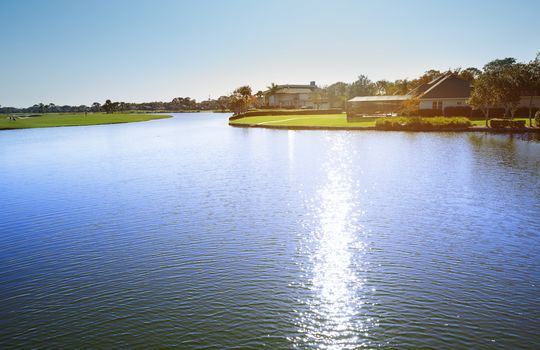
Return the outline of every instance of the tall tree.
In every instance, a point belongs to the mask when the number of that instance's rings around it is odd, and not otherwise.
[[[97,102],[94,102],[91,107],[91,111],[95,112],[99,112],[101,108],[101,104]]]
[[[529,111],[528,115],[529,117],[529,126],[533,127],[532,126],[532,121],[533,115],[532,111],[534,106],[533,107],[534,96],[540,95],[540,54],[535,60],[531,61],[527,64],[519,64],[518,66],[520,77],[519,83],[521,92],[523,96],[529,96],[529,103],[528,107]]]
[[[266,88],[268,89],[266,94],[267,98],[266,104],[269,105],[270,101],[270,97],[272,97],[276,95],[279,90],[279,85],[275,84],[276,83],[271,83],[271,85]]]
[[[104,109],[107,114],[113,113],[114,111],[114,105],[110,99],[107,99],[102,107]]]
[[[338,82],[324,88],[330,107],[335,107],[344,108],[346,102],[348,97],[348,93],[349,85],[343,82]]]
[[[358,96],[372,96],[376,94],[377,90],[375,84],[365,75],[360,75],[357,80],[353,82],[350,86],[349,91],[349,96],[350,98]]]
[[[238,88],[233,92],[239,94],[243,97],[247,99],[252,96],[252,90],[250,86],[246,85]]]
[[[392,95],[405,95],[414,87],[408,79],[398,79],[400,80],[396,80],[393,84],[394,91],[393,91]]]
[[[474,85],[475,90],[480,87],[479,96],[483,96],[482,100],[491,102],[491,105],[499,105],[503,107],[505,117],[510,111],[512,119],[521,99],[520,88],[520,70],[515,58],[508,57],[491,61],[484,66],[484,71],[477,79],[480,83]],[[477,97],[470,100],[475,103],[482,103],[477,101]],[[488,93],[492,96],[484,96],[485,93]],[[473,90],[473,95],[476,93]]]
[[[492,73],[484,73],[479,76],[474,82],[473,86],[473,90],[468,102],[472,106],[479,109],[483,112],[485,118],[485,122],[486,128],[488,125],[489,115],[489,111],[495,104],[497,102],[493,89],[495,78]]]
[[[458,74],[461,78],[466,80],[472,83],[479,77],[482,72],[482,71],[474,67],[469,67],[467,68],[459,71]]]

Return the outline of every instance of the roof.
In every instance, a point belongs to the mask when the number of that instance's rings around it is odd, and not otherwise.
[[[311,89],[318,88],[314,85],[304,84],[286,84],[282,85],[278,85],[278,88],[282,89],[287,88],[302,88]]]
[[[348,101],[351,102],[402,101],[407,100],[413,97],[417,97],[421,99],[433,99],[456,98],[469,98],[471,93],[471,83],[453,73],[449,73],[438,77],[427,83],[425,83],[412,90],[406,95],[382,96],[362,96],[354,97]]]
[[[278,90],[275,94],[290,94],[309,93],[315,90],[320,89],[315,85],[315,81],[310,84],[287,84],[277,85]],[[267,90],[263,92],[267,95],[270,91],[271,90]]]
[[[431,80],[430,82],[424,83],[410,91],[408,95],[418,96],[424,93],[432,87],[438,83],[438,82],[446,77],[446,75],[441,75]]]
[[[393,95],[389,96],[361,96],[355,97],[347,101],[350,102],[374,102],[378,101],[382,102],[397,101],[404,101],[409,99],[413,96],[407,95]]]
[[[420,99],[447,98],[469,98],[471,93],[471,87],[470,83],[466,80],[461,78],[454,74],[449,74],[438,80],[424,92],[420,95]]]
[[[303,88],[297,87],[291,88],[293,87],[288,87],[286,88],[282,88],[275,93],[278,94],[295,94],[306,93],[310,93],[315,89],[311,88]]]

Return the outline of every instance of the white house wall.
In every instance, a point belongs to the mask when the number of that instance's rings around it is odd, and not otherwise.
[[[468,106],[467,101],[467,99],[421,99],[419,108],[422,109],[432,109],[433,107],[433,102],[438,101],[442,101],[442,107],[443,109],[447,107],[464,107]]]
[[[442,108],[451,107],[464,107],[471,106],[467,103],[467,99],[421,99],[419,107],[421,109],[433,109],[433,101],[442,101]],[[529,106],[530,97],[526,96],[522,96],[518,108],[528,108]],[[540,108],[540,96],[534,96],[532,105],[535,107]]]

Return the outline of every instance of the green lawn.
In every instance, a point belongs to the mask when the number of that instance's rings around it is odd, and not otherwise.
[[[231,125],[252,125],[256,124],[261,125],[292,126],[303,126],[326,127],[371,127],[375,126],[376,117],[365,117],[362,121],[354,122],[347,122],[346,114],[330,114],[326,115],[291,115],[269,116],[247,117],[231,121]]]
[[[287,126],[328,127],[350,127],[355,128],[374,127],[375,125],[375,121],[380,117],[364,117],[361,121],[353,122],[347,122],[346,114],[330,114],[326,115],[290,115],[268,116],[244,117],[230,122],[231,125],[252,125]],[[471,120],[473,126],[485,127],[485,120]],[[514,118],[517,120],[527,120],[527,126],[528,124],[528,118]]]
[[[124,123],[146,121],[156,119],[170,118],[171,116],[167,115],[145,114],[130,114],[116,113],[112,114],[98,113],[88,113],[85,117],[84,113],[52,113],[34,117],[19,117],[14,121],[9,119],[7,115],[0,114],[0,129],[40,128],[49,127],[91,125]]]

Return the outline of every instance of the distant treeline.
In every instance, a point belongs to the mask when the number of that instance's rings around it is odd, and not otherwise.
[[[46,104],[42,103],[36,104],[32,106],[24,108],[6,107],[0,107],[0,113],[8,114],[17,113],[62,113],[85,112],[105,112],[109,113],[127,111],[199,111],[214,110],[223,111],[227,111],[227,105],[228,97],[223,96],[217,99],[211,99],[204,101],[198,102],[194,99],[187,97],[178,97],[169,102],[155,102],[135,103],[106,101],[102,104],[98,102],[94,102],[91,106],[83,105],[76,106],[64,105],[57,105],[53,103]]]

